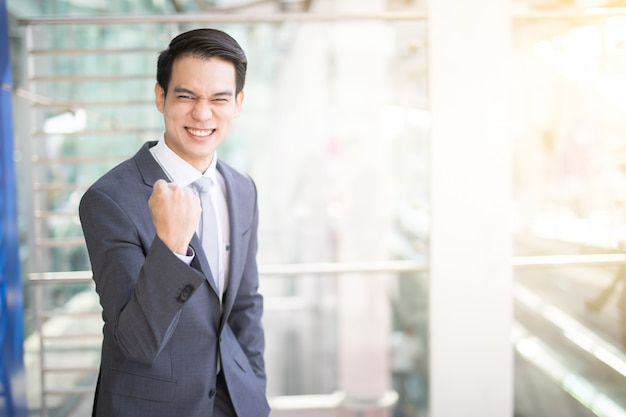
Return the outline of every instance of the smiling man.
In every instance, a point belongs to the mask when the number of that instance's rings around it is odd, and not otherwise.
[[[79,211],[104,320],[101,366],[92,415],[100,417],[220,417],[224,416],[265,417],[270,413],[265,393],[264,335],[261,323],[263,300],[258,291],[259,284],[256,260],[258,219],[256,190],[253,181],[217,158],[217,148],[228,134],[241,108],[247,63],[245,53],[234,39],[222,31],[198,28],[175,37],[158,58],[155,92],[156,107],[163,115],[165,131],[161,140],[146,143],[135,156],[112,169],[90,187],[82,198]]]

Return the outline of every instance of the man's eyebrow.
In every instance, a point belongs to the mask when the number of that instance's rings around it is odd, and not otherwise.
[[[177,86],[173,88],[174,93],[182,93],[195,96],[199,96],[195,92],[184,87],[180,86]],[[211,97],[221,97],[225,96],[230,97],[234,96],[234,93],[230,90],[226,90],[222,91],[219,91],[211,95]]]
[[[232,91],[230,90],[224,90],[226,91],[221,91],[216,93],[212,95],[213,97],[220,96],[229,96],[229,97],[234,95]]]
[[[176,93],[184,93],[194,95],[196,95],[196,93],[186,88],[179,86],[177,86],[172,90]]]

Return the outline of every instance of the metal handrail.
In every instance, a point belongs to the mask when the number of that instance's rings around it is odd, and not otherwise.
[[[262,264],[258,266],[260,276],[281,276],[311,274],[364,273],[397,272],[426,272],[430,268],[426,262],[407,260],[393,260],[391,261],[367,262],[308,263],[282,264]],[[554,267],[573,265],[612,265],[626,263],[626,254],[583,254],[581,255],[556,255],[516,256],[512,257],[511,264],[513,268]],[[29,273],[29,283],[33,284],[60,283],[89,283],[92,279],[92,272],[88,270],[82,271],[52,272]]]
[[[79,214],[75,211],[44,211],[38,210],[33,213],[35,219],[65,218],[75,219],[79,218]],[[63,190],[58,188],[52,187],[48,189],[44,190],[38,190],[41,191],[52,191],[50,190],[58,191]],[[64,190],[67,191],[76,191],[82,188],[75,188],[70,190]]]
[[[92,135],[115,134],[125,133],[128,134],[140,134],[158,132],[162,132],[164,128],[160,127],[146,127],[144,128],[121,128],[99,129],[87,129],[80,131],[63,133],[64,136],[83,136]],[[49,136],[49,133],[45,132],[41,130],[35,130],[31,131],[31,136]]]
[[[154,105],[154,100],[130,100],[88,101],[77,100],[75,101],[58,101],[52,100],[44,104],[39,104],[35,103],[33,107],[49,108],[47,107],[60,108],[82,108],[105,107],[141,106],[149,106]]]
[[[425,262],[397,260],[395,261],[367,262],[316,263],[278,264],[271,264],[259,265],[258,269],[261,276],[288,276],[293,275],[316,274],[359,273],[404,272],[421,272],[425,271],[429,268]],[[62,283],[90,283],[92,280],[92,272],[88,270],[82,271],[58,272],[42,272],[29,274],[29,283],[37,285],[39,284]]]
[[[278,12],[258,13],[239,13],[235,14],[213,13],[141,15],[93,16],[56,16],[18,19],[18,24],[24,26],[51,25],[108,24],[144,24],[167,23],[196,23],[201,22],[224,23],[278,23],[286,21],[313,22],[360,21],[392,21],[427,20],[427,11],[399,11],[397,12],[362,13],[356,12],[335,12],[331,13],[309,12],[296,12],[282,13]]]
[[[413,21],[428,20],[428,11],[398,11],[394,12],[366,13],[350,12],[321,13],[315,12],[302,12],[250,14],[242,13],[235,14],[215,13],[140,15],[114,16],[56,16],[18,19],[18,24],[22,26],[101,24],[143,24],[166,23],[195,23],[202,22],[223,23],[278,23],[286,21],[309,22],[366,21]],[[516,21],[591,19],[626,16],[626,8],[608,8],[564,9],[542,10],[513,10],[511,14],[512,19]]]
[[[87,334],[51,335],[45,334],[46,333],[39,335],[44,340],[62,340],[64,341],[70,339],[78,339],[82,340],[87,339],[101,339],[103,335],[99,333]],[[90,313],[85,313],[80,317],[86,317],[94,315]],[[51,317],[43,315],[42,318],[47,317]],[[58,314],[57,316],[62,316],[62,314]],[[101,317],[101,313],[97,315]]]
[[[32,285],[36,285],[50,283],[58,283],[62,284],[69,283],[86,283],[90,282],[92,276],[91,271],[68,271],[64,272],[48,272],[30,273],[28,283]]]
[[[83,75],[47,75],[31,77],[27,80],[35,82],[65,82],[88,81],[114,81],[137,80],[154,80],[154,74],[147,74],[97,74],[89,75],[91,74]]]
[[[96,372],[98,371],[99,367],[95,366],[97,367],[48,367],[47,372],[51,373],[60,372],[58,373],[67,372],[83,372],[87,369],[91,371]]]
[[[512,16],[514,20],[529,20],[533,21],[540,20],[566,20],[607,18],[621,16],[626,16],[626,8],[602,8],[569,9],[541,10],[519,10],[513,11]]]
[[[26,51],[30,54],[35,55],[73,55],[96,54],[105,54],[112,53],[127,54],[150,53],[157,53],[161,50],[157,48],[83,48],[52,48],[50,49],[33,49]]]
[[[555,267],[571,265],[613,265],[626,263],[626,254],[584,254],[582,255],[558,255],[536,256],[521,256],[513,257],[512,262],[513,267],[518,268]]]
[[[47,248],[70,247],[81,247],[85,245],[85,240],[81,237],[77,237],[75,238],[37,238],[33,241],[35,246],[41,248]]]
[[[82,388],[76,388],[70,389],[72,388],[64,389],[49,389],[45,390],[45,393],[51,395],[66,395],[70,394],[77,395],[88,395],[93,393],[93,388],[89,387],[86,387]]]
[[[82,156],[68,156],[52,158],[42,157],[38,155],[32,155],[31,160],[34,164],[51,164],[55,163],[66,164],[89,163],[97,162],[114,161],[122,161],[128,158],[130,155],[104,155]]]

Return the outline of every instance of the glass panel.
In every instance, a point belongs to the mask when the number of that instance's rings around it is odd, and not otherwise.
[[[425,23],[420,21],[297,22],[216,25],[238,39],[248,54],[249,64],[242,115],[219,151],[220,157],[253,176],[258,187],[261,222],[258,260],[261,268],[283,263],[303,265],[325,263],[411,261],[426,262],[429,232]],[[157,53],[174,33],[198,25],[115,25],[60,25],[32,27],[29,83],[20,90],[28,112],[20,115],[22,152],[36,156],[33,160],[21,159],[25,188],[36,216],[32,229],[28,272],[79,271],[89,268],[76,211],[83,190],[116,163],[134,154],[143,142],[160,138],[162,121],[153,104],[153,75]],[[421,415],[427,408],[427,274],[416,270],[388,270],[327,273],[314,270],[283,275],[264,272],[261,284],[266,303],[268,394],[275,399],[297,395],[345,395],[346,413],[380,411],[402,417]],[[89,284],[58,284],[43,286],[36,309],[56,310],[94,290]],[[63,415],[76,398],[59,394],[50,398],[51,414]],[[92,381],[93,371],[76,380]],[[84,345],[93,360],[92,341]],[[88,312],[95,306],[84,304]]]
[[[515,279],[516,321],[514,335],[516,349],[516,409],[521,415],[534,417],[554,415],[554,399],[559,398],[559,414],[577,416],[616,416],[626,414],[626,402],[622,393],[626,390],[626,291],[624,267],[614,263],[586,264],[584,254],[623,254],[626,239],[624,217],[626,110],[626,18],[622,16],[587,18],[581,11],[579,18],[562,16],[549,19],[517,20],[515,30],[516,81],[514,85],[515,149],[515,255],[578,255],[577,264],[537,268],[517,268]]]

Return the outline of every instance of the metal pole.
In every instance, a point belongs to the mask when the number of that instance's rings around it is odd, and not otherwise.
[[[62,16],[29,18],[19,19],[19,24],[23,26],[48,25],[113,24],[140,24],[163,23],[199,23],[203,22],[220,23],[278,23],[288,21],[311,22],[356,21],[403,21],[426,20],[426,12],[417,12],[391,12],[369,13],[245,13],[230,14],[218,13],[176,14],[141,15],[95,16]]]
[[[16,193],[13,146],[12,79],[9,51],[8,17],[5,0],[0,0],[0,205],[0,415],[11,417],[27,416],[23,353],[23,300],[20,265],[18,252],[19,244],[19,236],[17,228]]]

